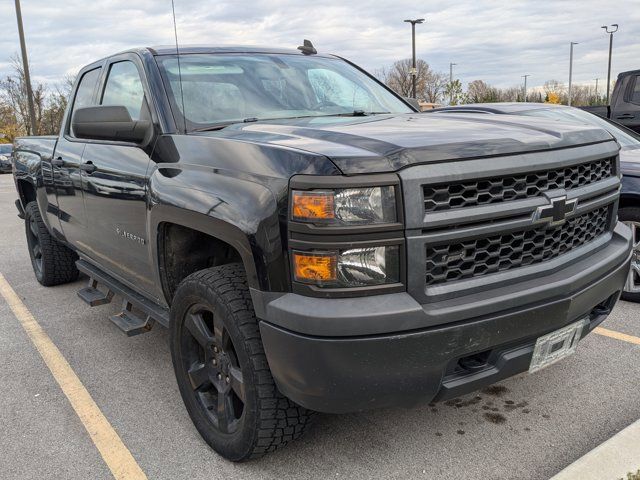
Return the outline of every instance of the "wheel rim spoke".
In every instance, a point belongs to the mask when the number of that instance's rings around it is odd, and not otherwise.
[[[243,380],[243,376],[241,370],[234,366],[230,366],[229,370],[230,386],[233,391],[242,402],[242,403],[246,403],[246,399],[245,386]]]
[[[218,392],[217,407],[217,412],[218,426],[221,431],[228,434],[231,423],[234,419],[234,411],[233,406],[230,395],[228,393]]]
[[[39,260],[42,256],[42,252],[40,247],[39,244],[35,244],[32,250],[35,258]]]
[[[639,232],[640,226],[640,222],[628,221],[623,221],[631,230],[632,235],[633,255],[629,272],[624,288],[624,292],[636,293],[640,292],[640,236]]]
[[[210,389],[212,385],[210,374],[210,370],[205,364],[201,363],[196,363],[189,369],[188,373],[191,383],[193,390],[198,391],[204,391]]]
[[[625,291],[633,293],[640,292],[640,286],[637,279],[640,279],[640,265],[636,260],[632,260],[629,273],[627,279],[624,289]]]
[[[213,337],[202,316],[198,314],[189,314],[185,320],[185,326],[194,338],[201,346],[205,348],[211,344],[213,340]]]
[[[38,231],[36,223],[34,218],[31,218],[30,221],[30,230],[34,237],[38,238]]]
[[[192,305],[185,315],[182,333],[183,364],[189,384],[197,401],[215,427],[222,433],[231,434],[237,430],[244,412],[247,395],[243,377],[232,340],[225,327],[224,318],[214,315],[213,310],[205,303]]]

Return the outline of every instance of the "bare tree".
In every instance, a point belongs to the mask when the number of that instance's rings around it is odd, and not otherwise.
[[[470,82],[467,89],[467,93],[468,101],[472,103],[486,103],[499,101],[499,90],[496,88],[489,85],[485,82],[481,80],[475,80]]]
[[[434,103],[442,102],[445,89],[448,82],[448,78],[446,74],[429,69],[425,78],[424,98],[427,102]]]
[[[12,58],[13,75],[7,76],[4,80],[0,80],[0,99],[3,103],[11,108],[20,128],[29,135],[39,134],[36,132],[31,132],[30,117],[29,115],[26,84],[23,67],[18,57],[15,54]],[[40,122],[45,108],[46,94],[46,87],[42,84],[36,84],[33,89],[33,96],[36,119],[36,127]]]
[[[32,133],[29,115],[26,85],[22,64],[15,54],[12,58],[13,73],[0,81],[0,133],[13,140],[16,136],[42,134],[54,134],[58,132],[72,89],[75,77],[67,75],[50,92],[43,84],[37,83],[33,89],[35,116],[37,131]]]
[[[419,99],[428,101],[436,104],[441,98],[447,82],[445,74],[433,71],[425,60],[418,59],[416,63],[416,94]],[[398,60],[390,68],[384,68],[378,72],[379,78],[388,86],[401,95],[407,97],[412,94],[412,77],[411,73],[412,63],[411,59]]]
[[[40,124],[40,134],[47,135],[55,134],[59,132],[60,128],[73,86],[75,80],[75,76],[66,75],[60,84],[56,85],[54,91],[49,94],[46,101],[46,107],[43,112]]]

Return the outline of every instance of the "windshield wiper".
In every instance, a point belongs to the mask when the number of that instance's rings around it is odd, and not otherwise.
[[[262,121],[271,121],[284,120],[308,118],[339,117],[353,117],[366,116],[392,113],[384,111],[376,112],[367,112],[363,110],[355,110],[349,113],[345,112],[333,114],[313,115],[294,116],[288,117],[266,118],[262,119],[255,117],[249,117],[242,120],[209,125],[210,126],[199,128],[192,131],[196,132],[200,132],[220,130],[237,123],[250,123]]]
[[[249,117],[242,120],[225,122],[214,124],[204,127],[193,130],[195,132],[199,132],[219,130],[223,129],[231,125],[239,123],[250,123],[259,121],[259,119],[255,117]]]
[[[339,116],[342,117],[350,117],[367,116],[383,114],[389,114],[392,112],[384,111],[377,112],[373,111],[369,112],[362,110],[354,110],[353,112],[349,113],[346,112],[326,115],[320,115],[323,117]]]

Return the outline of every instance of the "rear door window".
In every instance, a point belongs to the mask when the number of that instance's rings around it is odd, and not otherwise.
[[[638,104],[640,104],[640,75],[636,75],[634,79],[634,85],[631,96],[631,102]]]
[[[71,117],[72,119],[77,109],[90,106],[93,104],[93,96],[101,71],[101,67],[85,72],[80,80],[73,102]],[[74,136],[73,132],[71,126],[71,135]]]

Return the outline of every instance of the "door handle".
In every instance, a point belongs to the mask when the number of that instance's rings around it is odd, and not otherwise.
[[[52,159],[51,162],[53,166],[62,167],[63,167],[65,163],[62,157],[59,157]]]
[[[627,113],[623,114],[616,116],[616,119],[633,119],[634,117],[634,115],[632,114]]]
[[[93,163],[89,161],[79,166],[80,170],[84,171],[88,173],[92,173],[97,170],[97,168]]]

